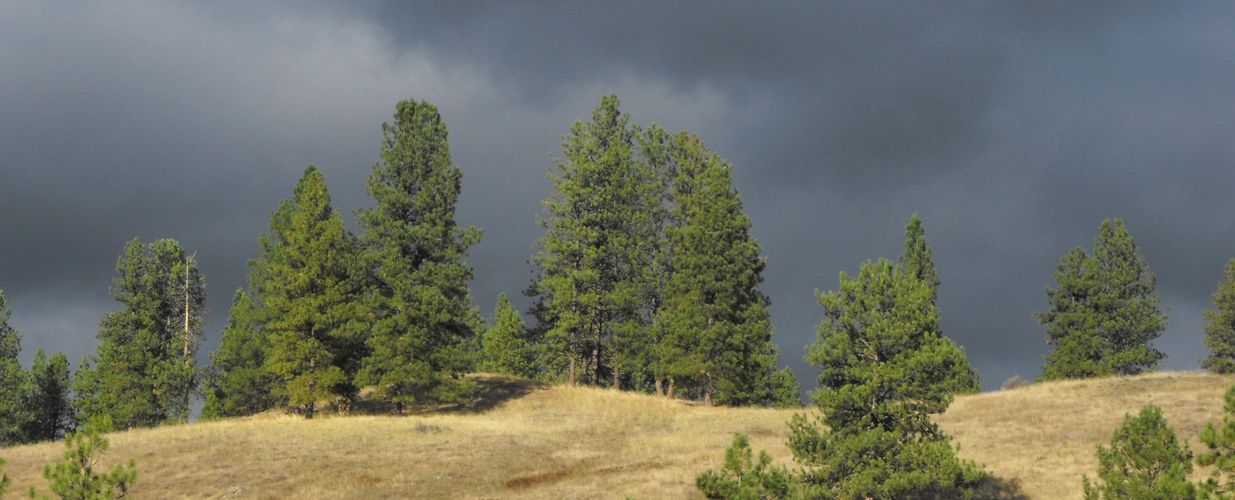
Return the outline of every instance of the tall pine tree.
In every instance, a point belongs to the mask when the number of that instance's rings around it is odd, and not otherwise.
[[[102,417],[110,417],[117,428],[125,429],[137,426],[152,426],[171,421],[183,422],[188,420],[190,398],[196,389],[197,374],[192,349],[199,343],[202,306],[204,302],[204,280],[192,259],[175,240],[164,239],[145,245],[135,238],[127,244],[118,260],[111,291],[112,297],[123,305],[122,310],[106,314],[101,321],[96,353],[84,360],[74,384],[81,419],[86,422]]]
[[[25,437],[31,441],[45,441],[58,439],[74,428],[75,416],[70,397],[71,385],[71,376],[69,363],[66,356],[59,352],[48,358],[42,349],[38,349],[30,373],[31,389],[27,394],[24,405],[32,414],[25,428]]]
[[[898,262],[906,275],[921,280],[930,287],[932,304],[937,302],[940,279],[933,262],[930,248],[926,244],[925,233],[921,218],[915,213],[911,217],[905,231],[906,235],[903,252]],[[954,382],[955,391],[959,393],[966,393],[979,392],[981,388],[977,372],[971,366],[967,366],[965,375],[957,378]],[[942,334],[941,324],[932,325],[931,330]]]
[[[1105,220],[1094,242],[1092,255],[1079,247],[1066,254],[1057,267],[1056,276],[1058,288],[1046,290],[1050,310],[1034,315],[1047,329],[1047,343],[1055,346],[1055,350],[1046,357],[1042,379],[1077,378],[1118,374],[1129,375],[1153,369],[1165,355],[1150,344],[1165,328],[1166,318],[1160,308],[1154,276],[1121,219]]]
[[[771,396],[771,377],[777,361],[767,299],[759,290],[765,264],[758,244],[749,233],[751,221],[744,213],[739,195],[732,187],[731,166],[716,154],[706,149],[698,137],[681,132],[674,139],[673,155],[676,171],[673,187],[676,224],[667,229],[672,273],[666,286],[659,318],[666,332],[659,349],[666,376],[695,383],[705,403],[742,404],[766,403]]]
[[[656,240],[649,193],[657,181],[650,168],[635,157],[635,133],[616,96],[605,96],[589,122],[576,122],[562,143],[564,157],[551,176],[558,194],[545,201],[546,217],[541,221],[547,231],[540,241],[541,251],[532,259],[540,272],[528,291],[538,296],[537,316],[547,323],[544,334],[550,349],[563,355],[568,384],[581,379],[597,386],[610,379],[613,386],[621,385],[622,372],[648,350],[647,284]]]
[[[264,326],[269,313],[248,291],[241,289],[236,291],[218,350],[211,355],[211,366],[205,385],[205,404],[202,410],[203,420],[254,414],[274,407],[277,403],[276,395],[278,391],[275,376],[264,366],[271,350],[271,343]]]
[[[270,313],[264,326],[270,335],[271,351],[265,367],[278,378],[280,391],[290,406],[312,417],[318,402],[333,396],[346,402],[354,399],[357,390],[351,379],[364,355],[364,337],[367,327],[363,304],[360,299],[362,276],[358,265],[356,240],[346,229],[339,213],[333,209],[324,177],[316,167],[308,166],[295,188],[292,199],[284,201],[272,216],[270,234],[263,239],[263,268],[257,278],[260,292]]]
[[[28,374],[23,370],[18,359],[21,343],[21,334],[8,324],[11,314],[4,292],[0,290],[0,447],[26,441],[23,427],[32,419],[29,409],[24,403],[23,398],[29,390]]]
[[[1203,312],[1206,320],[1205,331],[1206,335],[1205,344],[1211,353],[1201,362],[1203,367],[1215,373],[1235,373],[1235,259],[1231,259],[1225,269],[1224,278],[1211,298],[1215,310]]]
[[[469,286],[473,270],[466,260],[468,249],[480,241],[481,231],[473,227],[462,228],[455,222],[455,208],[461,189],[461,171],[451,161],[445,124],[435,106],[424,101],[406,100],[397,104],[393,123],[384,123],[381,159],[369,177],[368,192],[378,205],[360,212],[366,261],[372,281],[370,308],[375,319],[368,342],[371,353],[364,361],[360,377],[362,383],[375,385],[378,394],[394,400],[397,409],[415,401],[462,402],[470,393],[470,385],[462,376],[475,363],[476,331],[482,324],[477,310],[472,304]]]

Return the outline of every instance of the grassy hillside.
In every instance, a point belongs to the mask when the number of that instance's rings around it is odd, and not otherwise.
[[[115,433],[106,463],[135,458],[139,466],[136,498],[276,498],[393,498],[410,497],[453,498],[683,498],[696,497],[692,479],[699,471],[718,465],[733,432],[748,432],[756,449],[767,449],[779,462],[791,463],[784,441],[787,410],[707,408],[645,396],[597,389],[544,386],[503,378],[479,377],[485,392],[476,407],[466,412],[414,415],[405,417],[361,416],[318,418],[310,421],[278,415]],[[961,455],[981,463],[998,476],[1001,491],[1036,498],[1080,497],[1080,474],[1095,470],[1094,445],[1106,441],[1123,415],[1151,402],[1161,405],[1174,428],[1197,447],[1195,436],[1206,421],[1220,419],[1222,393],[1235,379],[1196,373],[1163,373],[1132,378],[1053,383],[960,398],[939,422],[961,444]],[[0,450],[17,494],[33,483],[43,487],[40,465],[58,459],[63,445],[51,443]]]

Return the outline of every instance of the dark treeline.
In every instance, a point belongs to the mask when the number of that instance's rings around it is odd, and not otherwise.
[[[733,167],[692,134],[634,123],[611,95],[603,98],[590,119],[570,126],[549,177],[555,189],[539,219],[545,231],[531,260],[534,276],[524,293],[532,302],[529,326],[503,293],[487,322],[481,317],[468,288],[474,273],[466,258],[482,232],[454,221],[463,176],[451,159],[446,126],[434,105],[414,100],[398,102],[392,121],[383,124],[380,159],[367,178],[372,205],[356,210],[360,231],[349,232],[320,171],[311,165],[273,212],[249,268],[248,284],[235,292],[219,348],[203,368],[194,362],[201,339],[205,281],[191,253],[174,240],[130,241],[118,258],[110,294],[121,306],[101,319],[96,352],[81,361],[74,377],[64,356],[39,353],[29,371],[19,364],[20,334],[8,326],[9,310],[0,293],[0,442],[8,444],[58,438],[82,423],[106,416],[119,429],[188,421],[191,398],[204,397],[203,419],[237,416],[283,407],[311,417],[323,402],[345,410],[366,387],[400,413],[409,405],[465,403],[476,390],[466,373],[480,371],[695,399],[708,404],[798,406],[802,391],[774,345],[768,298],[760,289],[766,263],[732,178]],[[925,385],[949,394],[979,390],[978,377],[960,348],[943,334],[935,304],[940,284],[920,218],[914,215],[906,228],[904,251],[898,260],[864,264],[857,278],[842,277],[839,291],[821,294],[826,320],[806,358],[820,370],[820,407],[845,408],[844,396],[857,389],[894,397],[872,381],[929,371]],[[1063,256],[1056,273],[1058,286],[1047,291],[1049,310],[1036,314],[1054,350],[1046,357],[1042,379],[1131,374],[1154,369],[1164,356],[1150,344],[1166,328],[1153,274],[1121,220],[1104,221],[1090,251],[1079,247]],[[1224,373],[1235,368],[1235,259],[1206,316],[1210,355],[1203,366]],[[883,431],[933,440],[938,432],[918,424],[906,429],[887,421]],[[913,399],[926,414],[941,411],[948,403],[919,394]],[[862,352],[856,343],[904,350],[904,359]],[[848,421],[825,422],[836,433],[848,432]],[[912,315],[874,319],[904,306]],[[914,362],[911,355],[923,349],[931,354]]]

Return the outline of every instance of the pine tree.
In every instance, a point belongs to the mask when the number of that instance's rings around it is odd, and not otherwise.
[[[58,439],[74,427],[74,410],[70,401],[71,379],[69,363],[65,355],[58,352],[49,359],[42,349],[38,349],[30,374],[32,390],[28,392],[24,405],[32,414],[25,428],[24,433],[27,439],[33,441],[45,441]]]
[[[1211,299],[1215,309],[1203,312],[1206,320],[1205,330],[1206,336],[1205,343],[1211,354],[1201,361],[1203,367],[1215,373],[1235,373],[1235,259],[1231,259],[1226,266],[1223,280]]]
[[[308,166],[296,186],[291,200],[283,202],[272,216],[271,233],[264,238],[262,259],[265,264],[258,277],[258,290],[270,312],[265,327],[269,334],[272,349],[265,367],[279,379],[279,388],[290,406],[312,417],[318,401],[334,396],[347,400],[354,398],[357,391],[351,380],[362,358],[366,325],[363,305],[359,298],[362,283],[356,257],[356,241],[346,230],[341,215],[332,208],[324,178],[316,167]]]
[[[485,332],[482,339],[482,360],[478,368],[483,371],[515,375],[530,378],[537,375],[537,353],[534,345],[528,341],[523,319],[510,303],[505,293],[499,296],[492,323]]]
[[[916,213],[911,216],[910,221],[905,230],[906,238],[903,252],[898,262],[899,266],[903,267],[906,274],[921,280],[929,286],[933,304],[938,300],[938,290],[940,283],[940,279],[933,262],[930,249],[926,244],[925,233],[920,216]],[[953,385],[957,393],[978,393],[981,389],[977,372],[969,365],[965,375],[957,378]],[[931,330],[938,332],[942,335],[942,329],[940,325],[932,325]]]
[[[801,408],[802,404],[801,399],[802,389],[800,384],[790,369],[786,367],[773,373],[771,379],[771,385],[772,389],[768,405],[777,408]]]
[[[368,343],[371,353],[364,361],[360,377],[362,383],[375,385],[379,395],[392,399],[398,409],[417,400],[461,402],[470,394],[470,384],[461,377],[475,363],[476,330],[481,324],[478,312],[472,303],[468,286],[473,270],[466,260],[468,249],[478,243],[482,233],[474,227],[460,228],[455,221],[455,207],[461,188],[461,171],[451,162],[446,126],[436,108],[425,101],[407,100],[398,103],[393,123],[384,123],[381,162],[373,167],[367,191],[378,205],[360,212],[364,247],[374,289],[370,306],[375,320]]]
[[[202,418],[206,420],[254,414],[274,407],[277,403],[275,395],[277,391],[275,376],[267,370],[265,364],[271,350],[270,341],[264,327],[268,313],[246,290],[238,289],[234,295],[227,325],[223,331],[218,351],[211,355],[211,369],[206,384],[206,401],[202,411]]]
[[[1224,413],[1221,427],[1208,422],[1200,435],[1200,440],[1207,449],[1197,456],[1197,464],[1204,467],[1212,467],[1211,477],[1201,484],[1202,491],[1207,495],[1203,498],[1230,498],[1235,495],[1235,386],[1230,386],[1224,396]]]
[[[122,310],[106,314],[101,321],[96,354],[83,360],[74,384],[79,415],[86,422],[106,415],[120,428],[157,425],[170,421],[187,422],[191,395],[196,390],[197,374],[192,350],[199,341],[202,306],[204,302],[204,280],[191,259],[176,240],[164,239],[145,245],[135,238],[127,244],[118,260],[111,292],[113,298],[124,306]]]
[[[1153,369],[1165,355],[1151,346],[1150,342],[1161,334],[1167,319],[1160,309],[1155,278],[1121,220],[1105,220],[1094,242],[1092,255],[1079,247],[1066,254],[1057,267],[1056,276],[1059,288],[1046,290],[1050,310],[1034,315],[1047,329],[1047,342],[1056,347],[1047,357],[1042,379],[1090,377],[1115,374],[1130,375]]]
[[[1187,481],[1187,476],[1192,470],[1192,456],[1187,447],[1180,444],[1157,406],[1147,405],[1136,416],[1126,415],[1122,424],[1113,434],[1109,447],[1098,446],[1099,476],[1103,484],[1095,485],[1090,483],[1087,477],[1082,480],[1086,500],[1111,499],[1188,499],[1196,497],[1195,486]]]
[[[750,234],[751,221],[744,213],[739,195],[732,186],[731,165],[706,148],[697,137],[682,132],[674,138],[673,156],[677,174],[673,184],[675,224],[667,229],[672,273],[666,286],[659,319],[666,331],[660,358],[668,360],[662,368],[667,376],[692,381],[697,384],[705,402],[716,401],[725,404],[756,404],[769,399],[770,381],[776,362],[767,297],[758,290],[765,264],[759,245]]]
[[[31,413],[23,400],[30,388],[28,374],[22,369],[18,357],[20,353],[21,334],[8,324],[11,314],[4,292],[0,290],[0,447],[25,442],[26,437],[23,429],[31,419]]]
[[[724,469],[720,471],[708,470],[696,477],[696,487],[709,499],[742,500],[770,500],[796,497],[795,484],[792,477],[785,468],[773,466],[770,456],[761,450],[758,462],[753,459],[747,435],[735,434],[731,447],[726,450]]]
[[[815,399],[823,416],[810,418],[798,414],[791,420],[789,445],[798,463],[806,467],[803,478],[807,496],[845,498],[968,497],[984,474],[970,463],[958,459],[948,441],[929,417],[944,411],[952,400],[954,378],[965,375],[968,366],[962,351],[932,328],[939,323],[930,284],[885,260],[864,263],[857,277],[851,278],[841,273],[839,290],[818,295],[826,315],[806,359],[821,370]]]
[[[546,218],[541,221],[546,231],[540,242],[542,248],[533,260],[540,273],[528,291],[538,296],[541,319],[548,321],[543,333],[550,350],[564,354],[568,384],[581,379],[597,386],[609,378],[614,386],[620,385],[623,367],[629,367],[648,351],[649,333],[646,314],[648,271],[655,256],[652,247],[656,240],[649,203],[650,186],[657,182],[648,167],[635,159],[635,134],[626,115],[619,110],[616,96],[605,96],[589,122],[576,122],[562,142],[564,158],[551,176],[558,194],[545,201]]]
[[[97,500],[125,498],[136,481],[137,477],[135,461],[131,460],[126,464],[116,465],[111,471],[102,473],[95,471],[101,457],[107,450],[110,444],[104,434],[112,429],[109,417],[104,416],[87,424],[82,431],[68,434],[65,438],[66,451],[61,462],[43,467],[43,474],[49,483],[49,490],[62,499],[86,499]],[[30,498],[49,499],[47,495],[40,495],[32,486],[29,491]]]

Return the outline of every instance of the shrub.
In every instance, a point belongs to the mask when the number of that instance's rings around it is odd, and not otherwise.
[[[706,497],[714,499],[730,499],[753,500],[791,498],[791,479],[788,472],[782,467],[772,467],[770,458],[765,451],[761,451],[757,462],[752,459],[752,453],[747,436],[739,433],[735,435],[731,447],[726,451],[724,468],[720,471],[708,470],[696,477],[696,486]]]
[[[1202,466],[1213,466],[1212,476],[1200,486],[1208,495],[1230,495],[1235,492],[1235,385],[1226,391],[1224,408],[1225,413],[1221,427],[1217,427],[1212,423],[1208,423],[1200,436],[1201,441],[1206,447],[1206,451],[1197,456],[1197,463]],[[1225,476],[1226,482],[1220,481]]]
[[[1153,499],[1179,499],[1196,497],[1195,486],[1187,481],[1187,476],[1192,470],[1192,456],[1189,450],[1180,444],[1157,406],[1147,404],[1136,416],[1126,415],[1121,426],[1115,430],[1109,447],[1098,446],[1098,452],[1100,485],[1091,484],[1087,476],[1083,478],[1084,495],[1087,500],[1132,498],[1148,500]]]
[[[90,422],[83,431],[67,434],[65,440],[66,450],[60,463],[44,466],[43,475],[49,482],[49,489],[56,495],[63,499],[89,499],[93,500],[114,499],[125,497],[136,480],[136,465],[132,459],[127,465],[118,465],[109,472],[100,474],[95,471],[101,457],[107,450],[110,442],[102,435],[111,429],[110,419],[104,418]],[[46,495],[39,495],[32,486],[29,491],[30,498],[51,498]]]

